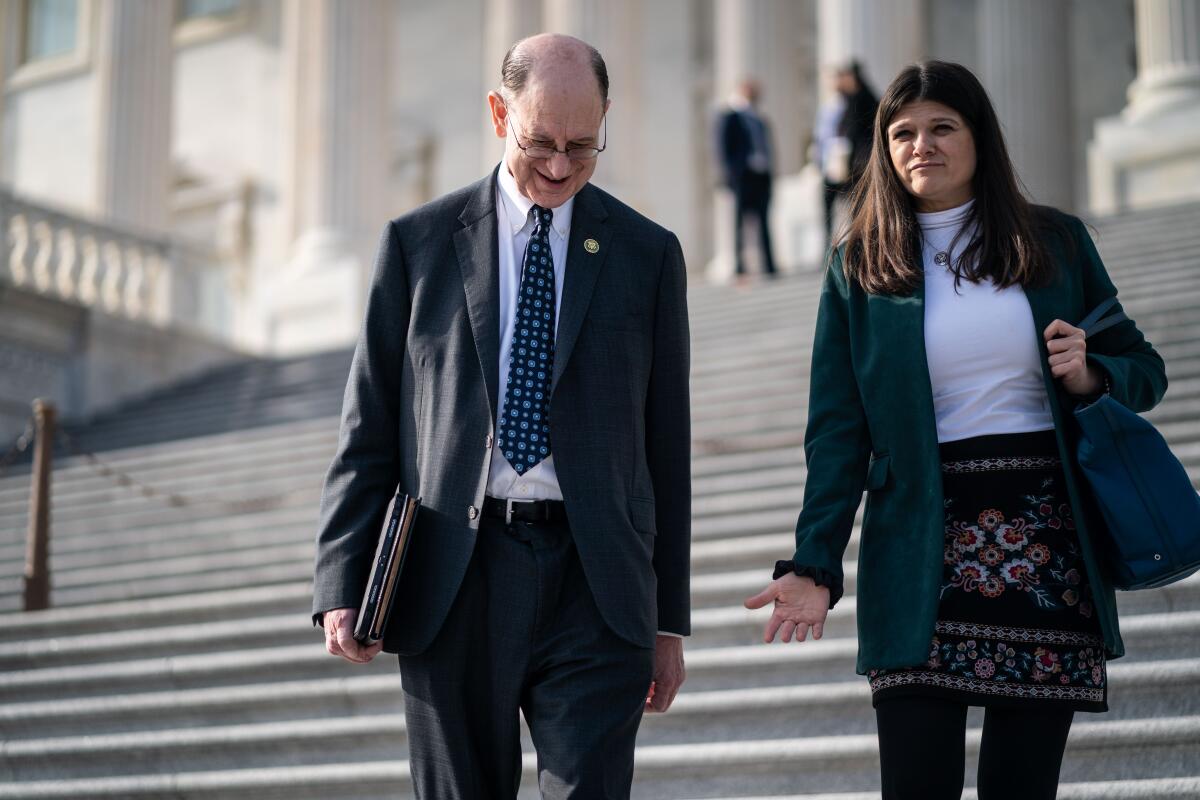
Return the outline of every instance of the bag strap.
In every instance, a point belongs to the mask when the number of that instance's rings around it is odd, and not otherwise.
[[[1123,311],[1104,317],[1118,302],[1118,298],[1114,295],[1101,303],[1076,326],[1085,331],[1085,339],[1097,334],[1129,319]]]

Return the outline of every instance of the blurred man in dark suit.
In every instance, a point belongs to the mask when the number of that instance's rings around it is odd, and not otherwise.
[[[504,159],[492,175],[390,222],[383,233],[363,326],[346,391],[339,447],[326,481],[317,546],[313,613],[324,625],[329,652],[356,662],[369,661],[381,647],[362,648],[351,636],[385,506],[396,487],[424,499],[382,649],[399,654],[413,776],[418,796],[429,798],[513,798],[521,778],[520,715],[524,714],[537,751],[540,789],[545,797],[629,797],[636,732],[644,709],[666,711],[684,679],[681,637],[688,634],[690,513],[689,350],[684,263],[677,237],[589,183],[604,142],[609,77],[599,52],[570,36],[540,35],[515,44],[503,61],[501,88],[488,96],[495,133],[506,141]]]
[[[752,219],[758,228],[763,270],[769,276],[775,274],[769,227],[769,210],[772,188],[773,155],[769,125],[756,108],[761,94],[759,85],[754,80],[744,80],[731,98],[729,108],[720,116],[717,136],[725,185],[735,194],[735,266],[738,277],[746,274],[744,255],[744,227],[747,219]]]

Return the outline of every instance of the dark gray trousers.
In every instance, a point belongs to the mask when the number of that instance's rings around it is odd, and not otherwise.
[[[422,800],[508,800],[516,796],[521,776],[520,712],[524,714],[537,754],[540,789],[544,798],[628,798],[632,781],[634,744],[652,674],[654,650],[636,647],[615,635],[602,620],[586,581],[569,529],[563,525],[512,523],[487,518],[481,523],[473,559],[446,623],[429,649],[418,656],[400,656],[411,767],[416,795]]]

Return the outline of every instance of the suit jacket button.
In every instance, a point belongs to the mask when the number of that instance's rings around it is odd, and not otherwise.
[[[473,505],[468,508],[467,516],[470,520],[474,520],[478,517],[479,513],[478,509]]]
[[[488,434],[485,439],[485,449],[491,450],[493,443],[493,436],[490,434]]]

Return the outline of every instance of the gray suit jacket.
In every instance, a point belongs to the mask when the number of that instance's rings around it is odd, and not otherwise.
[[[496,428],[499,345],[496,173],[390,222],[383,233],[362,329],[346,389],[339,445],[325,482],[315,564],[314,613],[359,605],[384,510],[395,487],[422,497],[423,506],[384,643],[386,651],[413,655],[427,648],[441,628],[474,550]],[[656,629],[689,634],[690,467],[689,348],[684,261],[677,237],[590,184],[576,195],[558,327],[550,409],[554,461],[572,532],[591,591],[606,622],[621,637],[639,646],[653,646]],[[596,240],[597,253],[584,248],[587,239]]]

